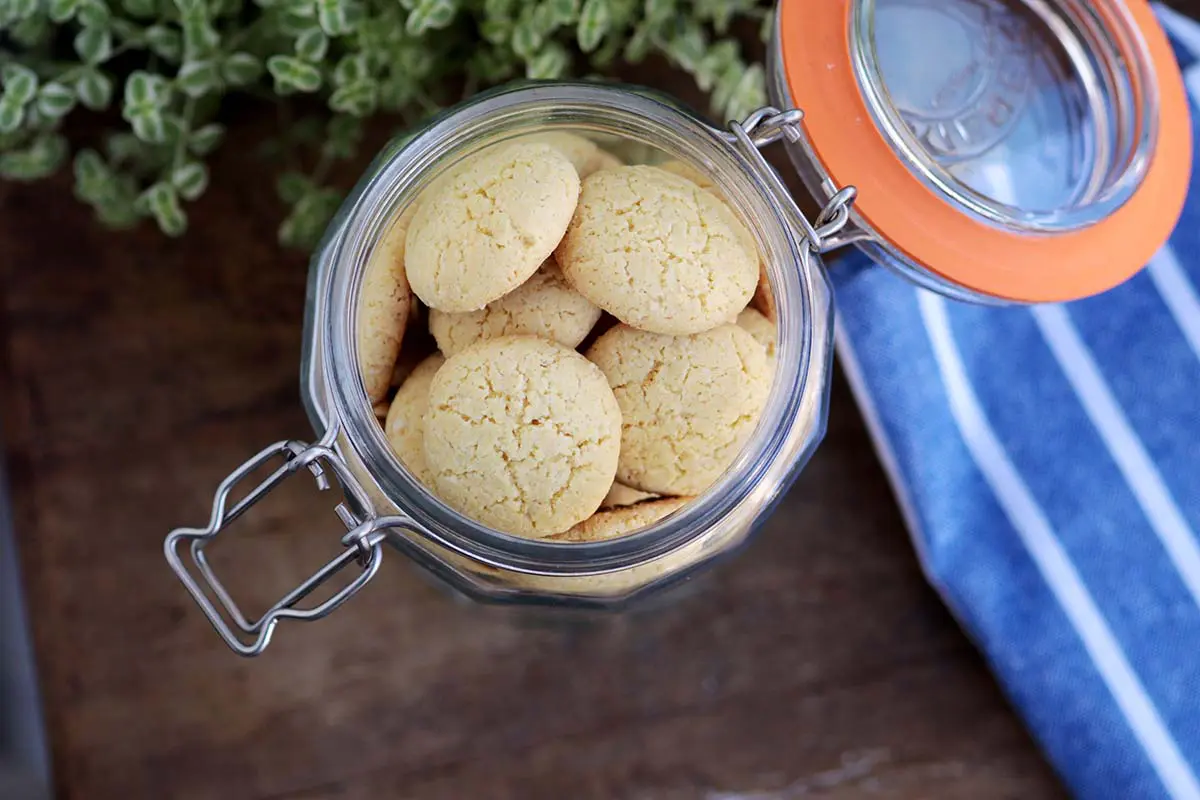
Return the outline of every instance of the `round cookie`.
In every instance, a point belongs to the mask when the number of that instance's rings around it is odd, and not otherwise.
[[[681,338],[642,331],[621,324],[599,338],[588,351],[587,356],[606,374],[622,413],[622,439],[617,481],[652,494],[697,495],[704,491],[728,467],[752,433],[770,389],[771,373],[763,347],[739,326],[727,324],[705,332]]]
[[[736,316],[753,296],[758,272],[758,255],[749,245],[753,237],[722,201],[688,180],[652,166],[629,166],[595,172],[584,181],[576,211],[565,237],[556,250],[556,259],[569,283],[591,301],[631,326],[658,333],[684,335],[706,331]]]
[[[555,541],[573,542],[577,543],[601,541],[632,533],[659,521],[688,503],[693,498],[683,497],[677,497],[643,501],[636,504],[599,512],[565,532],[551,537]]]
[[[633,505],[651,499],[655,499],[657,495],[640,491],[614,481],[614,483],[601,503],[600,509],[608,509]]]
[[[777,342],[775,325],[761,313],[753,308],[747,308],[740,313],[737,318],[737,324],[752,335],[756,341],[764,347],[768,362],[773,367],[775,362]]]
[[[449,357],[480,340],[512,335],[536,335],[574,349],[584,340],[601,316],[599,309],[565,282],[557,265],[550,259],[525,284],[479,311],[456,314],[434,310],[430,311],[429,328],[441,351]]]
[[[684,178],[694,183],[706,191],[716,192],[715,184],[708,175],[690,164],[681,160],[672,160],[656,165],[661,169]]]
[[[582,136],[564,131],[552,131],[550,132],[534,134],[523,138],[519,141],[547,144],[555,148],[572,163],[581,179],[597,171],[622,165],[619,159],[603,150],[592,141]]]
[[[427,486],[432,485],[424,451],[424,417],[428,408],[430,389],[433,379],[446,360],[441,354],[436,353],[428,357],[415,367],[398,390],[387,412],[384,428],[386,436],[393,451],[416,479]]]
[[[425,422],[425,452],[436,492],[448,505],[488,526],[513,535],[538,538],[560,533],[592,515],[613,483],[620,449],[621,417],[614,395],[600,370],[573,350],[537,337],[506,337],[480,342],[447,360],[433,380]]]
[[[413,291],[429,307],[456,313],[478,310],[522,285],[550,255],[567,228],[579,197],[580,183],[576,169],[558,149],[543,143],[517,141],[491,147],[466,159],[426,189],[409,229],[405,258],[408,278]]]
[[[411,306],[411,297],[405,269],[405,256],[407,232],[415,214],[415,206],[411,205],[391,225],[369,256],[360,293],[357,326],[358,355],[361,375],[368,398],[375,404],[383,399],[389,390],[392,372],[400,351]]]
[[[765,264],[760,264],[760,273],[759,282],[752,303],[754,307],[758,310],[772,323],[777,322],[777,314],[774,296],[766,270]]]

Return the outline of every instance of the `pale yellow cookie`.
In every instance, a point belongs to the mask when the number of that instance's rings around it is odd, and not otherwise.
[[[581,179],[597,171],[623,165],[621,161],[614,156],[598,147],[594,142],[582,136],[564,131],[552,131],[523,137],[520,141],[547,144],[561,152],[574,166]]]
[[[593,514],[613,483],[620,447],[621,415],[612,391],[600,370],[573,350],[537,337],[506,337],[483,341],[448,359],[433,381],[425,423],[425,452],[436,492],[450,506],[484,524],[509,534],[539,538],[563,532]]]
[[[601,509],[607,509],[633,505],[647,500],[654,499],[657,495],[645,492],[614,482],[608,493],[600,505]]]
[[[405,270],[405,254],[407,233],[416,209],[411,205],[392,224],[371,253],[366,268],[360,295],[357,329],[359,365],[365,390],[372,403],[381,402],[389,389],[392,372],[400,350],[410,309],[410,292]]]
[[[446,360],[442,355],[435,353],[416,366],[400,387],[387,412],[384,430],[392,450],[418,481],[431,487],[431,480],[424,452],[424,419],[429,403],[430,387],[435,376]]]
[[[569,283],[587,298],[631,326],[660,333],[683,335],[708,330],[736,316],[752,298],[757,278],[757,253],[749,246],[750,234],[723,202],[690,181],[655,167],[632,166],[600,171],[585,179],[577,208],[566,235],[556,251],[556,259]]]
[[[763,347],[739,326],[729,324],[684,338],[651,333],[621,325],[609,331],[593,344],[586,355],[604,372],[614,390],[622,416],[622,439],[617,481],[647,492],[672,495],[695,495],[704,491],[729,466],[753,431],[770,389],[771,373]]]
[[[562,152],[546,144],[520,141],[493,146],[467,159],[427,188],[410,227],[405,257],[408,278],[414,292],[429,307],[456,313],[478,310],[522,285],[548,257],[564,234],[579,198],[580,182],[576,170]]]
[[[716,187],[709,175],[688,163],[680,160],[671,160],[658,165],[659,168],[677,175],[690,181],[707,191],[716,193]]]
[[[568,285],[553,260],[549,260],[525,284],[479,311],[456,314],[434,310],[430,311],[429,328],[441,351],[447,356],[451,356],[480,340],[512,335],[537,335],[574,349],[582,342],[600,318],[601,310]]]
[[[775,325],[761,313],[753,308],[747,308],[741,312],[737,318],[737,324],[752,335],[756,341],[764,347],[769,364],[773,367],[776,358],[777,336]]]
[[[563,533],[550,537],[556,541],[574,542],[578,543],[601,541],[629,534],[659,521],[686,505],[693,498],[678,497],[643,501],[636,504],[609,510],[600,511]]]

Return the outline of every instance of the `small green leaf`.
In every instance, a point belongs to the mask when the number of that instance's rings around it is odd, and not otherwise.
[[[312,28],[299,36],[295,42],[295,51],[297,56],[306,61],[316,63],[323,59],[328,49],[329,39],[321,28]]]
[[[106,139],[105,148],[111,161],[116,164],[128,161],[133,161],[146,152],[145,145],[135,136],[131,133],[120,132],[111,135]]]
[[[94,68],[88,68],[81,73],[75,85],[75,90],[81,104],[90,109],[97,110],[107,108],[111,101],[113,89],[112,81],[107,75]]]
[[[111,33],[106,29],[100,28],[84,28],[75,36],[74,45],[77,54],[87,63],[93,65],[103,63],[110,56],[112,49]]]
[[[158,12],[158,4],[157,0],[121,0],[122,8],[133,17],[140,18],[148,18],[155,17]]]
[[[0,176],[11,180],[24,181],[37,180],[48,176],[58,169],[65,159],[68,152],[68,146],[65,138],[57,134],[42,134],[29,147],[0,154]]]
[[[209,154],[216,148],[224,134],[224,127],[219,124],[213,123],[197,129],[190,134],[188,145],[189,150],[195,155],[202,156]]]
[[[341,86],[363,80],[368,76],[368,69],[366,56],[361,53],[348,55],[340,59],[333,72],[333,81],[336,86]]]
[[[344,159],[352,157],[362,137],[363,127],[361,120],[353,116],[345,115],[339,115],[332,118],[326,127],[326,139],[323,150],[331,157]]]
[[[213,53],[220,44],[220,36],[206,19],[190,20],[185,19],[182,27],[184,46],[184,53],[187,58],[203,58]]]
[[[406,21],[405,29],[408,34],[415,37],[420,36],[427,31],[445,28],[451,23],[458,10],[456,0],[419,0],[415,7],[410,13]]]
[[[146,142],[156,144],[165,142],[167,138],[166,124],[161,114],[152,110],[132,116],[129,120],[135,135],[140,139]]]
[[[151,51],[162,58],[175,63],[182,57],[183,45],[182,35],[179,30],[162,25],[153,25],[145,29],[144,36],[147,45]]]
[[[294,57],[279,55],[274,55],[267,60],[267,68],[274,78],[276,87],[280,92],[296,91],[305,92],[313,92],[320,88],[322,80],[321,73],[317,68]]]
[[[611,22],[608,0],[586,0],[579,18],[577,29],[577,39],[581,50],[588,53],[596,49],[607,32]]]
[[[313,188],[311,180],[306,176],[294,171],[290,171],[282,173],[277,181],[276,190],[282,201],[290,205],[294,205],[299,202],[302,197]]]
[[[568,25],[576,21],[580,12],[580,0],[544,0],[540,12],[548,16],[554,26]]]
[[[208,15],[206,0],[172,0],[179,13],[181,19],[186,20],[193,19],[207,19]]]
[[[208,174],[204,165],[198,162],[189,162],[171,172],[171,183],[177,191],[180,196],[187,200],[195,200],[202,195],[208,184]]]
[[[163,232],[170,236],[180,236],[186,229],[186,217],[180,205],[178,196],[173,186],[165,182],[159,182],[152,185],[139,199],[139,203],[143,204],[154,218]]]
[[[550,80],[557,79],[565,75],[570,65],[570,56],[566,49],[556,42],[551,42],[545,46],[537,56],[528,62],[526,72],[527,78],[535,80]]]
[[[103,0],[82,0],[78,8],[77,15],[79,20],[85,28],[104,28],[108,26],[111,16],[109,9]]]
[[[14,21],[20,21],[28,18],[36,12],[39,4],[38,0],[9,0],[8,7],[8,17]]]
[[[52,82],[44,85],[39,89],[37,100],[37,109],[42,116],[49,119],[56,119],[66,114],[74,107],[76,100],[75,93],[68,87],[56,82]]]
[[[333,92],[329,99],[329,107],[336,112],[344,113],[359,117],[364,117],[370,114],[375,110],[378,100],[378,85],[372,82],[364,80],[344,85]]]
[[[25,117],[24,107],[10,102],[0,102],[0,133],[8,133],[17,130],[20,126]]]
[[[94,202],[101,194],[105,183],[112,179],[111,172],[99,154],[90,149],[85,149],[78,152],[74,161],[74,173],[76,181],[76,194],[82,199]]]
[[[733,86],[722,107],[725,112],[726,118],[738,120],[743,119],[755,109],[761,107],[767,103],[765,84],[765,76],[762,66],[758,64],[754,64],[742,72],[737,82]]]
[[[626,44],[624,51],[624,59],[631,63],[638,63],[644,60],[653,45],[653,33],[651,28],[645,24],[641,24],[635,31]]]
[[[166,105],[170,98],[170,88],[168,82],[163,76],[137,70],[131,73],[125,84],[124,99],[126,104],[139,105],[148,105],[158,109]]]
[[[523,17],[516,25],[513,30],[511,45],[514,52],[523,59],[527,61],[535,57],[543,42],[544,38],[535,22],[529,17]]]
[[[221,73],[226,82],[235,86],[243,86],[251,84],[259,78],[263,70],[262,62],[255,56],[249,53],[237,52],[228,56],[222,64]]]
[[[38,87],[38,77],[29,67],[13,62],[9,62],[0,69],[0,78],[3,82],[3,98],[19,106],[29,102],[34,98]]]
[[[52,25],[48,17],[40,14],[34,14],[18,22],[10,31],[12,39],[23,47],[30,49],[36,48],[48,43],[56,32],[56,26]]]
[[[485,19],[479,24],[480,35],[487,41],[493,44],[501,44],[507,42],[510,38],[512,34],[512,24],[510,20],[506,19]]]
[[[50,0],[48,7],[48,14],[51,20],[57,23],[63,23],[73,18],[77,12],[81,4],[82,0]]]
[[[190,97],[197,98],[218,90],[221,86],[221,79],[220,72],[216,63],[212,61],[190,61],[184,63],[177,75],[175,83],[182,92]]]
[[[345,0],[317,0],[316,5],[317,16],[320,27],[330,36],[338,36],[348,33],[351,27],[349,3]]]
[[[646,0],[645,7],[645,17],[648,24],[652,25],[656,25],[668,20],[674,16],[676,12],[675,7],[675,0]]]

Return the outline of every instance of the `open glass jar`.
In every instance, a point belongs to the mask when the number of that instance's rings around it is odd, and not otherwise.
[[[1182,204],[1183,187],[1171,175],[1185,172],[1189,156],[1181,87],[1160,32],[1148,28],[1137,3],[1122,17],[1118,4],[1039,0],[784,0],[778,10],[771,69],[772,96],[781,109],[766,108],[719,130],[656,93],[625,87],[572,83],[527,84],[487,93],[446,112],[410,138],[385,148],[334,219],[311,264],[301,391],[319,442],[280,442],[261,451],[220,485],[207,528],[178,528],[164,543],[168,561],[226,642],[244,656],[264,650],[279,619],[315,619],[332,611],[375,575],[390,544],[474,598],[609,608],[679,579],[744,542],[812,455],[825,430],[832,350],[833,298],[820,253],[851,242],[920,284],[959,298],[990,302],[1049,300],[1094,293],[1133,273],[1166,236]],[[603,541],[572,543],[515,537],[488,528],[446,506],[415,479],[392,452],[370,403],[358,367],[356,323],[368,259],[392,224],[430,183],[464,158],[510,138],[561,130],[640,152],[642,161],[681,160],[706,175],[753,236],[776,310],[775,378],[754,433],[716,484],[673,514],[633,534]],[[203,547],[279,482],[305,467],[326,487],[331,472],[346,496],[336,510],[346,529],[340,554],[256,621],[247,620],[207,563]],[[759,149],[782,140],[823,211],[810,223]],[[951,77],[913,68],[913,35],[941,20],[943,40],[959,46]],[[1108,241],[1124,224],[1124,262],[1090,271],[1058,268],[1058,254]],[[1039,176],[998,191],[997,174],[1020,167],[1048,138],[1055,142]],[[1036,253],[1060,271],[1040,282],[1030,280],[1038,264],[996,265],[979,244],[984,241],[1010,255]],[[309,593],[347,567],[355,577],[319,604],[300,607]],[[253,471],[278,460],[275,471],[227,509],[234,486]],[[791,105],[819,107],[835,118],[816,121]],[[1071,58],[1048,55],[1038,42],[1063,49]],[[1128,227],[1147,219],[1146,203],[1155,209],[1153,226]],[[987,116],[1003,105],[1013,119]],[[912,215],[920,207],[937,223]],[[179,552],[187,541],[192,565]],[[892,155],[881,167],[880,147]]]

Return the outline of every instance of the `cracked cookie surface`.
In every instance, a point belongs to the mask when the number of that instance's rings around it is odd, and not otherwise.
[[[597,171],[622,165],[621,161],[585,137],[565,131],[551,131],[523,137],[520,141],[547,144],[559,150],[574,166],[581,179]]]
[[[537,538],[558,534],[589,517],[599,506],[613,482],[620,450],[621,414],[604,374],[575,351],[537,337],[504,337],[479,343],[448,359],[433,380],[425,422],[425,453],[436,492],[448,505],[490,527],[515,535]]]
[[[392,224],[371,253],[366,268],[360,295],[357,323],[358,356],[362,379],[368,396],[373,404],[381,401],[388,392],[393,369],[398,357],[411,307],[411,295],[405,268],[405,254],[407,234],[416,209],[411,205]]]
[[[430,310],[429,327],[441,351],[448,356],[452,356],[478,341],[513,335],[536,335],[574,349],[582,342],[600,318],[601,310],[568,285],[553,260],[549,260],[525,284],[479,311],[457,314]]]
[[[418,481],[428,486],[433,486],[424,451],[424,417],[428,407],[431,383],[445,360],[441,354],[435,353],[418,364],[402,383],[388,409],[384,425],[385,433],[393,451]]]
[[[436,179],[424,193],[409,229],[405,257],[408,279],[413,291],[429,307],[456,313],[478,310],[516,288],[529,278],[549,256],[562,237],[570,221],[579,196],[580,182],[576,169],[558,149],[543,143],[520,141],[493,146],[464,160],[447,174]]]
[[[583,181],[578,204],[566,234],[556,251],[556,259],[569,283],[583,295],[630,326],[659,333],[686,335],[706,330],[734,318],[751,300],[758,278],[758,255],[749,244],[754,239],[724,202],[687,179],[655,167],[631,166],[599,171]]]
[[[771,374],[764,349],[745,329],[727,324],[699,334],[679,337],[645,332],[621,324],[599,337],[586,354],[605,374],[621,409],[622,437],[617,480],[633,488],[658,494],[699,495],[729,466],[751,434],[770,390]]]
[[[688,496],[647,500],[631,505],[598,512],[565,532],[551,537],[554,541],[577,542],[590,542],[607,540],[631,533],[657,522],[686,505],[693,499]]]

